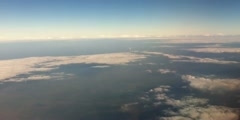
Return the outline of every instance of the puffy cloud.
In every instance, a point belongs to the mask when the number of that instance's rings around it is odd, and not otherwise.
[[[200,48],[186,49],[189,51],[199,52],[210,53],[240,53],[240,48],[226,48],[216,47],[214,48]]]
[[[171,89],[171,87],[169,86],[161,86],[150,90],[150,93],[155,93],[155,101],[153,105],[155,106],[168,105],[173,106],[166,110],[163,110],[165,114],[165,117],[158,117],[159,120],[208,120],[238,120],[239,118],[239,109],[229,108],[230,107],[221,106],[209,105],[208,103],[208,99],[202,98],[198,98],[190,96],[186,96],[181,98],[182,99],[175,99],[167,94]]]
[[[174,99],[168,96],[167,93],[168,92],[170,91],[171,87],[169,86],[161,86],[150,90],[150,92],[154,92],[155,94],[155,100],[157,101],[155,105],[162,105],[160,104],[170,105],[176,107],[182,107],[190,105],[194,106],[201,105],[206,105],[208,101],[207,99],[199,98],[195,98],[191,96],[186,96],[179,100]]]
[[[156,94],[156,98],[154,99],[159,100],[168,100],[169,99],[167,95],[163,93],[159,93],[161,94]]]
[[[226,91],[235,91],[240,90],[240,80],[238,79],[213,79],[201,77],[197,77],[190,75],[183,75],[182,78],[185,81],[189,82],[190,87],[203,91],[207,92],[216,93],[222,93]]]
[[[168,92],[171,87],[167,85],[162,85],[158,87],[150,90],[150,92],[162,93],[167,92]]]
[[[166,99],[166,100],[165,104],[170,105],[176,107],[192,106],[206,105],[208,101],[207,99],[199,98],[195,98],[191,96],[186,96],[182,98],[183,99],[178,100],[171,98]]]
[[[93,63],[98,64],[108,64],[106,65],[126,64],[130,62],[132,62],[145,58],[145,57],[146,56],[137,54],[129,53],[112,53],[108,54],[104,54],[90,55],[74,56],[70,56],[50,57],[34,57],[17,59],[7,60],[1,60],[0,63],[0,81],[4,81],[11,78],[21,74],[27,74],[33,72],[49,71],[57,68],[62,65],[73,64],[78,64],[80,63],[89,64]]]
[[[160,117],[159,120],[239,120],[239,110],[222,106],[216,106],[208,105],[210,106],[201,107],[189,106],[179,109],[175,116],[164,117]],[[171,112],[170,110],[169,112]]]
[[[155,55],[159,55],[164,56],[170,59],[174,62],[188,62],[203,63],[207,63],[222,64],[235,64],[240,62],[234,61],[230,61],[220,60],[209,58],[202,58],[191,56],[177,55],[167,54],[159,52],[142,52],[145,54]]]
[[[160,72],[162,74],[172,73],[176,73],[177,72],[172,70],[166,69],[159,69],[158,72]]]
[[[193,119],[194,120],[196,119],[201,120],[239,120],[239,110],[222,106],[215,106],[209,105],[211,106],[203,107],[195,107],[191,106],[185,107],[179,110],[179,115],[186,116]]]
[[[126,109],[129,111],[133,111],[138,108],[135,106],[143,104],[143,106],[147,106],[151,105],[154,107],[164,108],[168,105],[169,107],[166,109],[159,109],[163,113],[160,117],[152,116],[159,120],[239,120],[240,109],[238,108],[232,108],[225,106],[221,106],[211,105],[208,103],[208,99],[204,98],[199,98],[191,96],[185,96],[181,98],[177,99],[173,97],[170,93],[171,93],[171,87],[162,85],[162,86],[157,87],[149,90],[141,100],[147,100],[143,102],[137,102],[123,105],[122,108]],[[150,96],[154,96],[154,98],[150,100]],[[165,107],[162,107],[163,104]],[[152,104],[150,103],[153,102]]]
[[[239,118],[239,109],[236,109],[223,106],[208,105],[208,99],[202,98],[198,98],[190,96],[186,96],[181,98],[182,99],[175,99],[171,97],[170,97],[166,94],[170,89],[171,88],[167,86],[168,90],[162,90],[162,89],[167,87],[159,86],[161,87],[155,88],[150,92],[154,92],[156,97],[155,96],[155,100],[157,100],[154,104],[155,107],[161,105],[169,105],[173,107],[174,111],[173,112],[172,108],[165,110],[164,111],[166,116],[164,117],[160,117],[157,119],[162,120],[210,120],[238,120]]]
[[[159,69],[155,71],[156,70],[146,69],[145,72],[150,73],[156,72],[159,73],[164,74],[175,73],[177,72],[172,70],[166,69]]]

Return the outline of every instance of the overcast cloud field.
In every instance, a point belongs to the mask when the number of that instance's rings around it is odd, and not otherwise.
[[[83,40],[80,41],[70,40],[58,42],[52,41],[1,43],[0,52],[0,119],[3,120],[107,120],[239,120],[240,102],[240,44],[236,42],[234,43],[186,43],[166,42],[166,40]]]

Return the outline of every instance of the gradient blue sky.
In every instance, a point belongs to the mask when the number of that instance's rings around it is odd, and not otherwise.
[[[184,35],[213,35],[217,34],[232,35],[240,35],[240,0],[0,0],[0,40],[14,40],[37,39],[61,39],[80,38],[117,37],[137,37],[152,36],[156,37],[161,36]]]

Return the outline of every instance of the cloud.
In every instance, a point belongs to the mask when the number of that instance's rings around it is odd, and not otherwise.
[[[156,88],[152,89],[151,88],[149,92],[154,92],[155,94],[155,99],[157,104],[160,105],[161,102],[161,104],[170,105],[176,107],[182,107],[190,105],[194,106],[199,105],[203,105],[207,104],[208,100],[206,99],[199,98],[195,98],[191,96],[186,96],[181,99],[182,100],[177,100],[172,98],[167,95],[168,91],[169,92],[171,88],[172,87],[163,85]]]
[[[184,81],[189,82],[190,87],[206,92],[217,93],[223,93],[227,91],[236,91],[240,90],[240,80],[238,79],[218,79],[212,78],[197,77],[190,75],[183,75],[182,78]]]
[[[144,71],[148,72],[146,73],[152,73],[152,70],[148,69]]]
[[[194,107],[190,106],[183,108],[179,110],[179,115],[186,116],[190,117],[189,118],[202,120],[238,120],[239,116],[239,114],[238,116],[239,111],[235,110],[234,109],[222,106],[215,106],[209,105],[211,106],[203,107]]]
[[[131,103],[125,104],[121,106],[121,111],[125,112],[129,112],[135,109],[136,109],[136,107],[138,104],[138,102],[135,102]]]
[[[195,98],[191,96],[186,96],[182,98],[183,99],[178,100],[171,98],[169,98],[165,100],[165,104],[170,105],[175,107],[179,107],[179,108],[187,106],[193,106],[206,105],[208,101],[207,99],[201,98]]]
[[[175,73],[177,72],[175,71],[170,70],[168,69],[159,69],[158,72],[160,72],[162,74]]]
[[[150,89],[149,92],[153,92],[157,93],[160,92],[160,93],[164,92],[168,92],[171,87],[167,85],[162,85],[158,87],[153,89]]]
[[[175,44],[178,43],[232,43],[239,42],[239,40],[240,36],[238,35],[224,35],[221,33],[217,33],[215,34],[209,34],[197,35],[193,36],[195,35],[183,36],[175,36],[175,37],[173,36],[165,37],[166,41],[163,42]],[[163,36],[162,38],[164,38]]]
[[[161,85],[161,86],[151,89],[142,97],[141,97],[139,102],[129,103],[131,104],[126,104],[122,106],[126,111],[124,112],[129,112],[134,111],[138,108],[140,108],[136,106],[142,105],[143,106],[148,106],[147,109],[149,109],[149,107],[154,107],[154,109],[160,110],[161,116],[151,116],[158,120],[239,120],[239,116],[240,110],[239,108],[231,108],[226,106],[222,106],[212,105],[208,103],[209,100],[205,98],[201,98],[190,96],[184,96],[178,99],[174,98],[174,95],[171,95],[171,87],[167,85]],[[167,109],[163,109],[167,107],[168,105]],[[150,97],[153,96],[153,98]]]
[[[185,117],[179,116],[174,116],[172,117],[161,117],[157,120],[191,120],[193,119]]]
[[[210,106],[201,107],[189,106],[179,109],[178,112],[175,113],[178,115],[166,117],[160,117],[159,120],[239,120],[239,110],[222,106],[218,106],[208,105]]]
[[[157,94],[155,99],[158,100],[164,100],[168,99],[168,96],[166,94],[162,93],[161,94]]]
[[[180,99],[175,99],[166,94],[172,88],[168,85],[166,90],[163,90],[167,87],[162,86],[155,88],[150,90],[150,91],[155,93],[155,99],[154,106],[167,105],[173,106],[166,110],[164,110],[165,116],[166,117],[158,117],[159,120],[208,120],[238,120],[239,118],[239,114],[240,110],[223,106],[209,105],[208,103],[208,99],[202,98],[198,98],[191,96],[185,96]]]
[[[33,76],[18,78],[13,78],[9,79],[6,81],[3,82],[20,82],[32,80],[47,80],[52,78],[52,76],[42,75],[33,75]]]
[[[99,65],[97,66],[92,66],[92,68],[107,68],[111,66],[106,65]]]
[[[8,79],[2,82],[19,82],[28,81],[43,80],[48,80],[52,79],[59,80],[63,80],[64,78],[73,76],[73,74],[57,73],[53,73],[49,75],[30,75],[26,77],[16,77]]]
[[[145,54],[155,55],[159,55],[164,56],[170,59],[174,62],[187,62],[202,63],[207,63],[222,64],[235,64],[240,63],[235,61],[230,61],[220,60],[209,58],[202,58],[190,56],[178,55],[167,54],[159,52],[142,52]]]
[[[148,65],[158,65],[155,63],[145,63]]]
[[[240,53],[240,48],[224,48],[216,47],[214,48],[200,48],[186,49],[189,51],[199,52],[208,53]]]
[[[132,62],[142,59],[146,58],[145,57],[144,55],[135,54],[131,53],[110,53],[108,54],[102,54],[90,55],[74,56],[70,56],[50,57],[34,57],[17,59],[7,60],[1,60],[0,63],[0,81],[4,81],[21,74],[28,74],[32,72],[37,72],[50,71],[57,68],[62,65],[75,64],[90,64],[94,63],[96,64],[117,65],[123,65]]]

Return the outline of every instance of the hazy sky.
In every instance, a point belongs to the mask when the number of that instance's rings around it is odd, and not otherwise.
[[[194,35],[223,34],[240,35],[240,0],[0,0],[0,40],[21,39],[39,39],[80,38],[91,37],[95,38],[102,37],[132,37],[155,36],[184,35]]]

